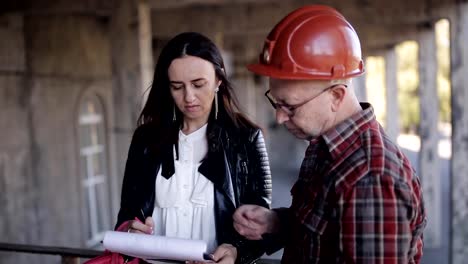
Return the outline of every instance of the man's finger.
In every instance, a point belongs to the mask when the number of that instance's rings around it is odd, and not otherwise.
[[[234,223],[234,227],[236,231],[240,234],[244,236],[254,232],[256,232],[256,230],[244,225],[240,224]]]
[[[250,228],[251,226],[251,225],[248,220],[244,219],[233,219],[233,225],[238,227],[239,228]]]
[[[235,230],[241,235],[245,237],[250,240],[260,240],[262,239],[261,235],[257,230],[253,229],[246,228],[241,226],[234,226]]]

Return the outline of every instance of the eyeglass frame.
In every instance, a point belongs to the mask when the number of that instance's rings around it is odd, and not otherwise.
[[[296,104],[292,105],[286,104],[277,103],[275,99],[270,95],[270,89],[265,92],[265,96],[271,104],[274,109],[276,110],[281,109],[288,117],[292,117],[294,116],[297,109],[310,102],[321,95],[327,91],[332,89],[340,85],[342,85],[346,88],[347,88],[347,84],[334,84],[324,89],[319,93],[308,99],[303,102]]]

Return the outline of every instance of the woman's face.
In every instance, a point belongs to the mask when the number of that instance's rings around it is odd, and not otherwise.
[[[213,102],[216,90],[222,81],[217,80],[214,67],[212,63],[195,56],[184,56],[184,57],[173,60],[169,67],[168,72],[171,94],[179,110],[183,113],[184,121],[189,122],[195,122],[203,124],[207,122]]]

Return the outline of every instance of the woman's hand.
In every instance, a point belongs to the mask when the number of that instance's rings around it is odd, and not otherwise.
[[[214,260],[214,262],[222,264],[235,264],[235,263],[237,256],[237,249],[233,246],[230,244],[223,244],[219,246],[218,246],[214,253],[213,254],[212,253],[213,261],[209,261],[205,262],[201,261],[187,261],[186,263],[190,264],[194,264],[213,263]]]
[[[154,226],[154,222],[152,218],[153,217],[148,217],[145,219],[145,223],[144,223],[139,220],[138,219],[129,221],[128,230],[129,233],[136,233],[153,234],[154,232],[153,228]]]
[[[237,248],[230,244],[223,244],[219,246],[218,247],[213,254],[213,259],[216,263],[229,264],[234,264],[236,260],[237,256]]]

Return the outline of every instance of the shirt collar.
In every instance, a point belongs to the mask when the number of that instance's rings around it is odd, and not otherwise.
[[[205,125],[204,125],[195,131],[187,135],[186,135],[181,131],[183,130],[179,130],[179,141],[181,141],[194,142],[200,140],[205,137],[206,137],[207,125],[206,123]]]
[[[353,144],[360,136],[361,132],[368,129],[370,122],[375,119],[374,111],[372,105],[368,103],[360,103],[362,110],[340,123],[333,128],[329,130],[319,137],[311,140],[311,144],[316,143],[322,138],[325,143],[332,158],[335,159],[341,155],[343,151]]]

